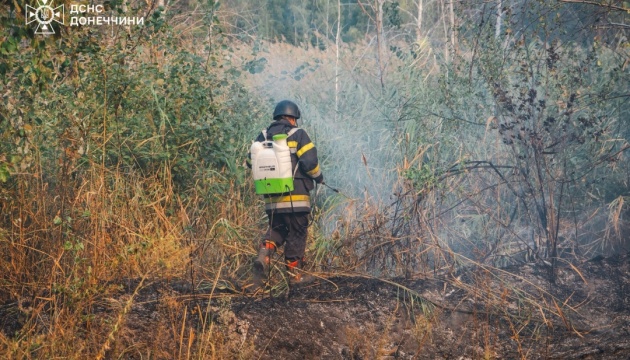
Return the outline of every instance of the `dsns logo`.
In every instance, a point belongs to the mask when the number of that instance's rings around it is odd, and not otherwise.
[[[56,34],[51,24],[55,22],[60,24],[64,24],[64,8],[63,4],[54,8],[54,0],[38,0],[38,7],[36,8],[26,5],[26,25],[37,22],[37,27],[34,34],[41,34],[45,35]]]

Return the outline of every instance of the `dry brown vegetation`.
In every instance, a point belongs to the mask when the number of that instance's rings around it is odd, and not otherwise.
[[[506,33],[505,41],[496,43],[475,26],[457,42],[433,34],[409,40],[402,29],[383,32],[390,48],[376,50],[376,39],[369,31],[348,43],[322,35],[315,46],[299,46],[230,33],[218,34],[212,2],[181,14],[168,8],[166,27],[158,15],[148,28],[97,36],[83,28],[67,32],[51,69],[45,53],[33,49],[54,45],[54,39],[25,41],[0,63],[3,70],[0,151],[0,357],[10,359],[229,359],[320,358],[343,359],[411,358],[620,358],[630,353],[627,337],[630,327],[628,234],[627,83],[628,46],[561,43],[556,48],[539,39],[526,44]],[[242,163],[251,139],[267,123],[270,106],[282,98],[295,98],[304,113],[303,123],[317,145],[327,183],[339,191],[319,186],[313,195],[316,203],[307,252],[308,270],[319,280],[305,289],[288,289],[281,252],[276,256],[265,291],[247,294],[251,262],[267,220]],[[582,66],[592,74],[576,79],[569,75]],[[462,8],[459,16],[476,16],[478,8]],[[2,30],[3,50],[14,35]],[[61,56],[75,62],[65,68]],[[447,27],[444,16],[436,24]]]

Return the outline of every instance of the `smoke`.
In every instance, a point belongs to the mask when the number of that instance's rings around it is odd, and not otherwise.
[[[249,77],[253,91],[269,102],[269,115],[265,123],[270,121],[275,102],[285,99],[293,100],[299,105],[302,115],[299,125],[307,131],[317,148],[326,183],[338,189],[348,197],[366,199],[378,202],[388,199],[391,195],[397,179],[396,166],[401,157],[387,106],[379,92],[377,79],[366,76],[366,70],[341,63],[339,67],[338,91],[335,87],[335,52],[296,48],[286,44],[263,43],[262,51],[255,55],[260,59],[264,58],[266,62],[262,71]]]

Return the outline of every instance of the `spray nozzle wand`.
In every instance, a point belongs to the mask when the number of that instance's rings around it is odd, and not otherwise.
[[[337,193],[350,200],[356,200],[348,196],[339,190],[335,188],[332,187],[324,182],[322,182],[321,185],[323,185],[327,187],[331,190]]]
[[[337,189],[332,187],[324,182],[321,182],[321,184],[327,187],[331,190],[335,192],[335,193],[339,193],[341,192]]]

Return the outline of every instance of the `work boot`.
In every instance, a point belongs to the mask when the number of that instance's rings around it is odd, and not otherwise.
[[[270,241],[265,241],[261,246],[259,250],[257,258],[254,260],[253,269],[253,286],[252,290],[254,291],[262,287],[264,280],[266,280],[270,262],[272,256],[275,251],[276,246],[274,242]]]
[[[299,259],[297,260],[286,260],[286,265],[289,281],[289,285],[292,287],[296,286],[300,286],[314,282],[317,278],[315,276],[308,274],[303,271],[304,263],[303,259]]]

